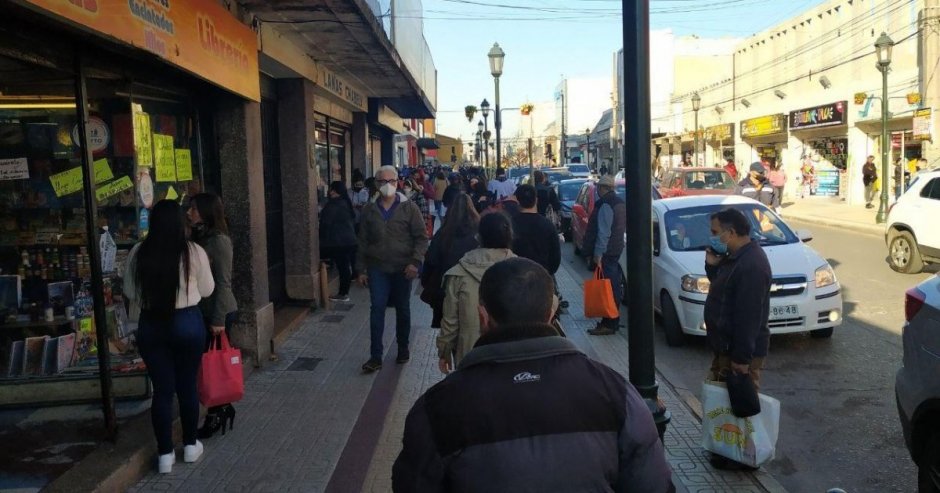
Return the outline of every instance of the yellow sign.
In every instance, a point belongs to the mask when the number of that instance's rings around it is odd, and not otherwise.
[[[260,101],[260,80],[258,76],[258,49],[257,36],[250,27],[242,23],[215,0],[22,0],[104,36],[121,41],[133,47],[148,51],[167,61],[209,81],[254,101]]]
[[[52,186],[57,197],[62,197],[82,190],[83,186],[83,173],[81,167],[76,167],[69,170],[52,175],[49,178]]]
[[[189,181],[193,179],[191,153],[189,149],[175,149],[176,181]]]
[[[178,194],[173,186],[170,186],[167,191],[166,194],[165,199],[170,200],[175,200],[179,198]]]
[[[133,188],[134,185],[129,176],[122,176],[122,177],[114,181],[96,189],[96,197],[99,202],[118,194],[126,190]]]
[[[708,127],[705,131],[705,136],[708,141],[729,141],[733,139],[733,123],[729,123]]]
[[[154,157],[156,168],[156,182],[177,182],[176,177],[175,154],[173,144],[173,137],[168,135],[153,134],[154,152]]]
[[[913,138],[917,140],[932,140],[932,129],[933,125],[932,108],[923,108],[915,111],[913,117]]]
[[[100,184],[105,182],[114,178],[113,173],[108,163],[107,158],[103,158],[93,162],[95,183]]]
[[[742,138],[757,137],[772,135],[786,132],[788,123],[787,115],[781,114],[763,116],[743,121],[740,124]]]
[[[134,111],[133,122],[134,144],[137,159],[137,165],[141,167],[153,167],[153,146],[150,123],[150,116],[146,113]]]

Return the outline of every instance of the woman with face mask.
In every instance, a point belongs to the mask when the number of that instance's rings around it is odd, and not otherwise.
[[[354,221],[354,206],[350,200],[344,182],[336,181],[330,184],[328,192],[328,200],[321,211],[319,221],[320,225],[319,232],[320,238],[321,258],[330,259],[338,272],[340,282],[338,293],[329,297],[330,301],[343,302],[348,302],[357,242]]]

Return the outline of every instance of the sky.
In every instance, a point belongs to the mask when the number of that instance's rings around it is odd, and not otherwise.
[[[487,55],[494,42],[498,42],[506,54],[500,91],[502,107],[517,107],[526,102],[551,101],[556,88],[563,78],[612,78],[614,53],[622,46],[621,0],[423,0],[424,31],[438,71],[437,133],[469,140],[476,130],[476,121],[469,123],[464,115],[464,106],[478,104],[485,98],[494,104],[494,86]],[[651,0],[651,29],[672,29],[676,35],[697,35],[701,37],[748,37],[819,4],[825,0]],[[507,110],[504,114],[503,135],[512,135],[520,118]]]

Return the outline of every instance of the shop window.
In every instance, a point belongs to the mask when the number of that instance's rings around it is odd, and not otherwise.
[[[346,144],[348,140],[348,129],[329,118],[318,114],[315,121],[315,155],[316,167],[318,174],[318,195],[319,203],[324,203],[326,199],[326,194],[329,184],[334,181],[346,181],[346,169],[348,161],[348,150]]]

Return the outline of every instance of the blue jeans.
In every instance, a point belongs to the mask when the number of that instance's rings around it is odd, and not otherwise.
[[[370,266],[367,270],[371,306],[370,313],[371,343],[370,348],[371,359],[381,361],[383,353],[383,337],[385,326],[385,314],[387,306],[392,306],[396,311],[396,337],[399,351],[408,349],[411,325],[410,305],[412,281],[406,278],[403,272],[393,273],[386,273]]]
[[[618,258],[606,256],[602,258],[602,270],[605,277],[611,281],[613,295],[619,309],[623,295],[623,288],[621,284],[622,272]],[[619,330],[619,323],[620,319],[619,316],[615,318],[605,318],[601,320],[603,324],[615,331]]]
[[[156,319],[145,311],[141,313],[138,326],[137,337],[140,353],[146,365],[153,387],[151,417],[160,455],[173,452],[172,431],[173,414],[172,410],[174,394],[179,402],[179,410],[184,445],[191,445],[196,443],[199,414],[199,403],[197,389],[197,376],[206,344],[206,329],[199,307],[193,307],[176,310],[171,320]]]

